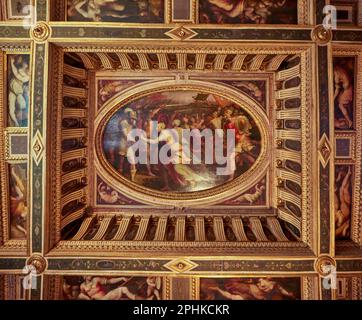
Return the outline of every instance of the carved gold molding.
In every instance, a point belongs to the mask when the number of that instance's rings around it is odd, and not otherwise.
[[[311,46],[304,45],[298,47],[287,45],[276,48],[275,45],[267,44],[261,48],[254,44],[250,44],[245,51],[245,45],[235,44],[227,49],[223,46],[219,44],[203,44],[202,46],[193,44],[186,45],[181,44],[174,47],[167,45],[139,45],[137,46],[126,44],[122,49],[109,47],[90,47],[74,48],[68,47],[64,49],[67,52],[75,51],[84,53],[91,52],[113,52],[118,55],[132,51],[139,54],[142,53],[153,52],[163,54],[170,52],[177,53],[184,52],[200,54],[207,52],[213,52],[217,54],[238,54],[242,53],[251,54],[269,54],[290,55],[301,54],[301,92],[303,92],[301,104],[302,124],[302,141],[303,151],[301,154],[303,168],[302,173],[303,194],[302,196],[303,212],[302,221],[298,222],[302,227],[302,235],[301,239],[304,243],[313,244],[313,238],[311,226],[315,217],[311,215],[312,195],[309,191],[312,185],[309,180],[312,170],[311,158],[312,154],[310,151],[313,144],[310,136],[313,128],[311,121],[310,107],[312,99],[312,75],[310,71],[312,63]],[[92,242],[95,246],[104,245],[104,248],[123,248],[120,250],[130,250],[136,243],[142,247],[153,246],[153,250],[157,250],[158,244],[141,242],[124,242],[116,244],[107,244],[103,241],[96,244],[95,241],[87,243],[82,241],[77,244],[74,242],[63,241],[55,248],[64,252],[75,250],[82,253]],[[97,118],[101,119],[110,111],[103,107],[102,109],[98,111]],[[59,237],[61,227],[59,214],[57,212],[56,217],[57,225],[56,232]],[[235,248],[240,245],[228,244],[224,244],[224,247]],[[258,248],[267,247],[272,248],[272,245],[256,244]],[[189,76],[178,79],[178,84],[181,80],[187,83]],[[57,103],[60,110],[62,103],[60,95]],[[242,246],[252,248],[251,244],[243,243]],[[188,243],[184,250],[193,250]],[[148,83],[150,90],[154,89],[154,84]],[[56,126],[53,126],[54,132],[57,137],[60,133],[56,133]],[[278,244],[277,247],[286,247],[284,244]],[[160,242],[159,245],[165,245],[165,242]],[[77,216],[82,216],[81,210]],[[59,72],[59,81],[61,81],[61,76]],[[273,91],[270,98],[273,100]],[[267,70],[262,70],[257,73],[264,72]],[[141,90],[136,89],[135,94]],[[221,250],[222,246],[219,247],[217,251]],[[137,88],[143,87],[140,84]],[[109,103],[117,103],[115,102],[109,101]],[[104,71],[100,74],[105,75]],[[129,74],[133,71],[127,71]],[[132,93],[128,97],[132,97]]]

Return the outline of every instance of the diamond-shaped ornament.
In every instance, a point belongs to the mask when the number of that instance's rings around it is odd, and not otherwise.
[[[34,160],[37,166],[39,164],[44,154],[44,146],[43,139],[39,131],[38,130],[33,138],[32,149],[32,155]]]
[[[180,258],[171,261],[165,264],[164,267],[168,268],[170,270],[177,273],[183,273],[189,271],[190,271],[198,266],[199,265],[187,259],[184,259]]]
[[[185,40],[190,39],[196,36],[198,33],[190,29],[183,26],[180,26],[165,33],[165,34],[173,39],[178,40]]]
[[[328,138],[325,133],[322,137],[319,143],[318,150],[321,162],[324,168],[326,167],[330,159],[331,153],[331,146]]]

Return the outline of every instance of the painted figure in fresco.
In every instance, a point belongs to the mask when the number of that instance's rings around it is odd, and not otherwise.
[[[106,126],[103,141],[105,155],[112,166],[125,177],[138,184],[160,190],[188,191],[193,190],[204,190],[228,181],[244,172],[254,164],[260,152],[260,133],[253,119],[238,106],[227,99],[213,94],[207,94],[191,91],[180,91],[154,93],[129,103],[118,110],[109,121]],[[211,137],[203,138],[200,131],[207,128],[213,134],[223,135],[221,141],[225,140],[224,147],[227,139],[226,130],[234,130],[236,140],[234,154],[236,162],[228,161],[228,166],[232,166],[230,175],[216,175],[218,166],[214,157],[214,163],[204,163],[206,146],[211,146],[205,141]],[[143,130],[145,136],[141,137],[147,144],[147,162],[127,165],[132,162],[126,155],[133,142],[127,143],[127,136],[133,128]],[[173,156],[183,161],[174,161],[166,165],[160,161],[157,154],[156,163],[150,161],[151,151],[156,149],[161,150],[164,145],[173,151]],[[188,143],[183,136],[183,129],[193,130],[193,140]],[[151,123],[157,123],[157,128],[152,129],[155,133],[151,134]],[[213,154],[216,149],[216,145],[212,142],[211,147]],[[182,147],[187,142],[191,150]],[[170,135],[171,128],[175,136]],[[193,160],[186,163],[186,159]],[[216,128],[222,131],[215,132]],[[196,140],[200,143],[192,143]]]
[[[149,300],[161,300],[161,296],[160,292],[161,288],[161,278],[159,277],[147,277],[146,281],[147,285],[147,293],[146,291],[147,296],[146,299]]]
[[[161,300],[161,292],[162,282],[161,277],[146,277],[148,278],[119,277],[115,278],[86,276],[80,281],[76,279],[63,282],[63,293],[65,298],[71,300],[121,300],[125,299],[134,300]],[[76,280],[76,283],[71,283],[75,280]]]
[[[234,300],[282,300],[286,298],[289,299],[295,299],[294,293],[290,292],[284,288],[277,282],[271,278],[260,278],[256,281],[252,281],[255,279],[249,279],[241,281],[237,279],[231,279],[225,283],[225,291],[217,286],[211,287],[207,287],[209,291],[214,291],[218,293],[222,296],[227,299]]]
[[[250,122],[246,116],[242,114],[233,117],[233,111],[231,108],[225,110],[224,115],[225,122],[224,129],[227,130],[235,130],[235,166],[242,166],[246,160],[250,166],[255,162],[255,158],[251,154],[252,149],[253,151],[254,146],[250,138],[250,131],[252,128]],[[231,168],[233,173],[230,178],[232,180],[234,177],[235,172],[235,168]]]
[[[229,17],[234,18],[240,16],[244,11],[245,0],[208,0],[208,1],[211,5],[215,6],[215,12],[218,17],[218,23],[222,23],[223,19],[222,15],[226,15]]]
[[[353,127],[353,122],[352,118],[354,93],[353,86],[353,79],[346,67],[338,63],[334,65],[334,72],[335,92],[334,96],[335,102],[339,110],[342,114],[342,117],[336,116],[335,123],[336,128],[344,129]]]
[[[104,203],[109,204],[113,204],[117,203],[120,199],[118,192],[117,192],[106,185],[105,183],[101,182],[98,186],[98,194],[101,199]]]
[[[209,118],[208,121],[210,129],[211,128],[215,130],[218,129],[222,129],[222,117],[220,113],[220,110],[215,110]]]
[[[187,186],[187,182],[183,177],[179,175],[175,169],[175,167],[172,163],[168,164],[164,164],[160,163],[158,166],[159,171],[162,173],[162,177],[164,186],[161,191],[167,191],[171,189],[170,186],[170,180],[174,183],[184,187]],[[179,139],[183,139],[181,138],[180,137],[182,128],[180,126],[181,122],[179,119],[175,119],[171,122],[173,123],[173,127],[178,133]],[[158,123],[158,128],[157,128],[159,132],[166,128],[165,124],[162,121],[159,125]],[[157,143],[157,141],[158,140],[151,141],[149,135],[147,135],[148,140],[146,141],[149,143]],[[161,142],[163,141],[159,140],[158,143]],[[150,148],[147,149],[150,150]]]
[[[150,7],[153,15],[159,17],[161,14],[160,0],[139,0],[137,1],[139,13],[140,18],[141,17],[146,17],[149,15],[148,11]]]
[[[148,111],[147,117],[148,118],[144,119],[143,129],[145,130],[147,137],[148,138],[150,138],[151,132],[151,122],[158,119],[155,119],[155,118],[163,106],[161,106],[149,112]],[[151,165],[149,162],[146,164],[147,172],[148,176],[152,177],[157,176],[152,172]],[[149,160],[150,156],[150,148],[148,148],[147,151],[147,157]],[[138,108],[142,108],[143,107],[139,105]]]
[[[118,14],[126,9],[125,4],[119,4],[117,0],[76,0],[68,7],[68,16],[72,17],[77,13],[83,17],[90,20],[97,21],[102,21],[102,17],[110,17],[122,19],[128,17],[128,15]],[[106,8],[106,11],[101,9]]]
[[[120,155],[119,170],[121,174],[123,174],[125,162],[127,158],[128,149],[130,145],[130,143],[127,138],[132,129],[136,129],[137,119],[137,113],[133,109],[127,108],[125,111],[126,118],[119,121],[119,126],[121,133],[119,144],[119,157]],[[137,169],[135,164],[135,161],[131,161],[130,166],[131,181],[135,180]]]
[[[286,0],[277,1],[267,0],[205,0],[205,6],[209,5],[212,15],[216,17],[216,23],[227,23],[229,19],[233,19],[238,18],[240,19],[239,23],[243,23],[245,18],[252,23],[265,24],[271,14],[271,10],[275,8],[279,8],[285,6]],[[201,19],[203,23],[210,23],[215,21],[210,21],[210,16],[206,13],[202,13]]]
[[[233,85],[240,88],[243,88],[253,96],[257,101],[262,102],[263,100],[263,93],[262,91],[255,83],[251,82],[245,82],[247,83],[239,82],[241,83],[235,82]]]
[[[247,0],[247,4],[244,15],[252,21],[254,21],[257,23],[263,24],[267,23],[268,18],[272,15],[272,14],[270,10],[274,8],[279,8],[284,6],[286,2],[286,0],[274,1],[276,0]]]
[[[122,285],[117,288],[107,292],[104,286],[109,285],[121,283],[126,283],[130,280],[124,277],[116,278],[95,277],[89,276],[84,277],[84,282],[80,286],[80,293],[77,299],[84,300],[120,300],[124,296],[131,300],[136,300],[136,295],[130,292],[126,286]]]
[[[79,299],[80,291],[79,285],[71,285],[66,282],[64,282],[63,285],[63,293],[64,297],[68,300],[75,300]]]
[[[246,193],[234,200],[236,201],[247,202],[251,205],[257,201],[262,195],[266,188],[262,185],[263,186],[256,185],[255,188],[255,192],[253,193]]]
[[[113,81],[108,83],[106,83],[101,89],[100,87],[99,95],[103,103],[107,101],[109,99],[116,94],[120,92],[125,89],[125,85],[124,81]]]
[[[29,64],[22,54],[15,57],[10,55],[10,59],[11,75],[9,81],[9,93],[8,97],[9,113],[10,118],[14,126],[18,127],[22,126],[23,123],[27,121],[28,96],[29,92],[28,84],[30,80],[30,75]]]
[[[350,165],[346,173],[345,167],[337,167],[336,171],[338,172],[336,180],[335,195],[334,199],[335,203],[335,227],[336,229],[335,234],[337,238],[345,238],[349,236],[350,223],[351,207],[351,181],[352,171]]]
[[[28,208],[26,204],[26,189],[24,183],[16,172],[14,167],[12,167],[10,173],[11,173],[10,182],[10,201],[11,223],[11,232],[12,238],[23,238],[27,237],[26,224],[28,212]]]
[[[161,22],[163,13],[163,1],[159,0],[133,0],[129,1],[115,0],[74,0],[68,3],[68,18],[72,20],[88,20],[97,22],[100,21],[118,21],[139,22],[140,20],[144,22]]]
[[[173,174],[174,179],[185,181],[193,187],[197,185],[198,183],[207,182],[208,178],[198,174],[193,170],[189,166],[182,163],[171,163],[166,166],[174,168],[174,169],[179,177]],[[182,151],[182,143],[177,143],[172,135],[167,134],[164,130],[166,127],[166,123],[159,123],[158,128],[160,134],[157,139],[147,139],[146,141],[151,144],[154,143],[165,142],[175,153],[175,157],[180,159],[180,162],[182,162],[182,159],[186,159],[189,157]]]
[[[122,118],[121,116],[116,118],[113,122],[108,125],[104,135],[105,137],[104,142],[104,146],[106,151],[107,157],[112,164],[116,167],[116,160],[119,155],[118,156],[119,145],[120,135],[119,122]]]

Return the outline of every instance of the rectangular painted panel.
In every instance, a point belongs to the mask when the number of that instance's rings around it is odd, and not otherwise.
[[[335,120],[335,129],[340,130],[353,130],[355,126],[354,106],[355,104],[355,67],[356,63],[354,57],[333,57],[334,79],[334,98]]]
[[[336,239],[348,239],[350,235],[351,212],[352,210],[352,201],[353,179],[352,181],[353,173],[353,167],[349,165],[337,165],[335,168],[335,219],[335,233]]]
[[[298,24],[298,0],[293,0],[269,1],[259,0],[250,1],[242,0],[238,1],[224,0],[199,0],[199,19],[200,23],[235,24]]]
[[[204,278],[200,279],[200,300],[297,300],[301,299],[301,282],[300,278],[279,278],[261,277],[259,278]]]
[[[116,277],[94,276],[64,276],[62,279],[63,286],[62,299],[67,300],[162,300],[163,287],[163,278],[155,276],[143,277],[136,277],[122,276]]]
[[[154,0],[132,1],[121,1],[117,0],[111,1],[92,1],[92,2],[85,0],[67,0],[67,20],[70,21],[113,22],[125,22],[148,23],[164,23],[164,0]]]
[[[7,84],[8,124],[9,127],[28,127],[29,98],[30,69],[30,55],[26,54],[9,54],[7,57]]]
[[[16,239],[18,240],[27,238],[28,210],[27,187],[27,166],[26,162],[21,164],[8,164],[9,180],[9,206],[10,220],[9,218],[10,226],[10,239]]]

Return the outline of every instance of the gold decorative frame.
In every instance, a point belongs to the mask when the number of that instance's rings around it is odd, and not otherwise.
[[[362,162],[362,153],[359,151],[362,150],[362,132],[360,129],[362,126],[362,50],[359,46],[335,45],[333,48],[333,57],[356,57],[355,78],[355,103],[354,107],[355,113],[354,112],[356,130],[347,131],[349,136],[353,135],[355,140],[354,148],[355,156],[351,161],[347,161],[347,164],[354,164],[354,184],[352,201],[351,226],[351,240],[356,244],[360,246],[362,245],[362,217],[361,213],[362,211],[361,184]],[[345,136],[346,131],[341,132],[336,130],[335,133],[336,138]],[[341,160],[336,159],[336,164],[340,164]]]
[[[10,213],[9,202],[9,187],[8,183],[9,179],[8,168],[8,164],[27,163],[27,157],[10,156],[9,149],[9,143],[8,134],[10,133],[27,134],[28,128],[18,127],[6,127],[8,119],[7,100],[7,88],[3,85],[7,83],[7,54],[29,54],[30,56],[29,48],[25,46],[22,48],[17,46],[11,47],[6,46],[4,47],[0,47],[0,75],[2,78],[0,82],[0,132],[5,133],[0,136],[0,172],[3,172],[0,176],[0,200],[1,198],[0,205],[1,221],[0,226],[0,256],[10,253],[21,256],[26,253],[28,240],[10,239],[9,230],[10,226],[9,211]],[[28,186],[27,188],[28,192],[27,199],[29,199],[29,179],[27,180]],[[30,176],[29,167],[28,165],[28,177]],[[30,219],[29,214],[27,219]],[[28,231],[29,229],[29,222],[28,224]]]
[[[335,164],[345,164],[354,163],[356,159],[356,140],[355,135],[353,132],[343,131],[337,131],[335,135],[335,144],[338,139],[342,139],[349,140],[350,146],[349,151],[350,151],[348,156],[338,156],[337,153],[337,148],[335,148]]]
[[[265,113],[268,118],[272,119],[274,111],[272,107],[274,98],[273,88],[274,84],[274,75],[271,73],[250,74],[252,73],[239,73],[234,71],[222,72],[213,71],[212,73],[207,73],[200,71],[194,71],[188,74],[186,71],[174,71],[176,72],[155,70],[149,71],[143,71],[136,74],[133,72],[128,72],[123,69],[121,73],[113,71],[102,70],[95,72],[95,81],[89,86],[95,88],[95,92],[99,92],[99,81],[104,80],[110,81],[124,79],[125,81],[132,80],[141,80],[141,82],[137,83],[126,89],[116,96],[114,96],[101,105],[99,105],[98,94],[95,100],[91,105],[90,112],[90,118],[100,118],[105,115],[98,115],[104,107],[109,107],[109,103],[114,104],[119,99],[129,95],[123,95],[131,89],[138,94],[147,89],[156,87],[167,81],[176,85],[180,83],[180,79],[185,73],[185,79],[184,83],[188,84],[190,80],[195,80],[208,85],[216,83],[238,96],[246,95],[222,81],[252,81],[257,80],[265,82],[265,106],[262,106],[259,102],[248,96],[250,102]],[[274,193],[274,183],[271,177],[273,171],[273,167],[271,164],[266,171],[267,187],[267,191],[266,204],[262,206],[253,206],[237,205],[232,207],[233,209],[237,208],[251,210],[265,208],[270,208]],[[117,208],[148,208],[147,204],[128,205],[125,207],[121,205],[116,205],[97,204],[96,198],[93,191],[89,193],[90,201],[95,208],[100,208],[101,213],[103,208],[112,213]],[[97,175],[100,176],[99,172],[104,170],[98,164],[96,165],[97,173],[92,170],[87,171],[91,181],[90,190],[96,189],[97,183]],[[91,137],[96,135],[92,124],[90,127],[90,143],[93,145],[97,143],[97,138]],[[214,209],[219,209],[223,208],[229,211],[231,207],[218,204]],[[257,179],[250,179],[254,184],[258,182]],[[238,190],[238,195],[241,194],[244,188]],[[270,120],[268,126],[272,126],[273,120]],[[90,156],[93,160],[93,151]],[[273,140],[270,135],[271,144]],[[269,163],[273,162],[272,157]],[[230,198],[230,191],[227,198]],[[125,183],[129,184],[128,179]],[[118,178],[112,178],[113,181]],[[133,192],[130,197],[133,198]]]
[[[6,19],[9,20],[13,20],[18,21],[25,18],[30,18],[30,15],[26,15],[16,16],[11,14],[11,2],[14,0],[3,0],[1,4],[0,5],[3,6],[3,9],[6,14]],[[34,1],[36,0],[27,0],[28,4],[34,8]]]
[[[27,137],[28,133],[27,132],[27,128],[7,128],[4,133],[5,133],[5,160],[9,162],[12,161],[16,161],[23,160],[27,161],[28,155],[22,154],[13,154],[11,151],[11,137],[16,136],[18,136]]]
[[[297,47],[289,45],[281,45],[277,47],[273,44],[265,44],[262,48],[249,42],[247,46],[243,43],[237,44],[227,47],[217,44],[202,43],[202,45],[189,43],[181,43],[176,46],[166,45],[136,44],[124,44],[122,48],[89,46],[67,46],[62,49],[58,48],[56,56],[63,50],[67,52],[80,53],[95,52],[144,53],[150,52],[155,53],[161,52],[173,53],[182,52],[187,53],[234,54],[248,54],[261,55],[265,54],[284,55],[299,55],[301,60],[300,68],[301,72],[300,76],[301,80],[300,89],[302,93],[301,102],[301,138],[302,150],[301,154],[302,162],[302,188],[303,192],[301,199],[303,214],[301,221],[301,243],[287,244],[292,248],[308,245],[313,251],[317,249],[317,238],[314,232],[317,218],[317,210],[312,209],[316,202],[316,193],[312,191],[311,175],[317,163],[317,155],[310,151],[316,147],[317,141],[312,135],[316,125],[312,120],[315,110],[311,107],[316,98],[313,88],[312,71],[315,55],[312,44],[302,44]],[[98,248],[102,247],[108,251],[121,250],[125,255],[125,250],[131,250],[136,247],[142,250],[147,250],[147,246],[151,246],[156,250],[158,246],[171,248],[175,245],[163,242],[157,243],[147,243],[143,241],[123,242],[112,242],[62,241],[57,244],[60,239],[60,226],[59,199],[53,202],[55,216],[50,220],[54,222],[48,227],[51,229],[55,228],[56,239],[54,253],[56,255],[71,252],[85,253],[91,243]],[[103,107],[96,115],[99,122],[112,108],[116,108],[119,96],[108,101],[107,108]],[[53,112],[58,112],[62,109],[61,92],[55,86],[57,106]],[[249,248],[250,253],[255,247],[255,243],[241,243],[236,246],[230,244],[230,248],[242,247]],[[56,171],[57,178],[53,175],[51,189],[56,190],[60,184],[54,181],[60,181],[60,172]],[[280,244],[264,243],[256,246],[272,248],[274,244],[276,252],[281,252]],[[61,127],[53,126],[53,136],[61,137]],[[183,243],[183,250],[192,250],[194,243]],[[276,208],[278,206],[276,197],[273,195],[271,206]],[[275,194],[277,186],[275,179],[270,179]],[[266,70],[261,70],[255,74],[264,74]],[[127,97],[133,97],[132,91],[129,92]],[[89,168],[88,174],[92,177],[92,170]],[[272,252],[263,250],[264,255]],[[155,83],[146,84],[151,88]],[[228,210],[223,210],[223,214],[227,214]],[[202,242],[196,246],[202,248]],[[95,71],[90,71],[91,78]],[[271,72],[275,81],[276,75]],[[225,246],[229,245],[225,243],[219,247]],[[96,110],[93,106],[90,110]],[[93,161],[90,154],[89,159]],[[195,72],[191,71],[190,76]],[[60,76],[55,77],[60,80]],[[89,202],[94,203],[94,199]],[[57,56],[56,61],[60,59]],[[104,70],[101,75],[104,76]],[[167,82],[173,85],[175,83]],[[299,249],[303,251],[308,249]]]
[[[268,121],[264,113],[260,112],[258,108],[252,109],[253,101],[243,94],[233,92],[224,86],[215,84],[212,90],[210,89],[208,83],[194,80],[184,81],[175,81],[169,80],[141,86],[134,90],[130,89],[126,93],[114,97],[102,108],[95,121],[96,132],[95,136],[96,148],[96,165],[101,176],[106,182],[120,192],[138,201],[154,204],[173,206],[193,206],[210,205],[236,195],[241,192],[245,191],[252,187],[254,182],[260,180],[263,175],[265,175],[269,162],[266,155],[270,148],[271,142],[268,137],[267,129],[269,125]],[[233,102],[247,111],[255,121],[261,134],[262,140],[261,139],[262,150],[255,164],[245,173],[228,184],[204,191],[200,191],[192,193],[166,193],[153,190],[137,185],[119,175],[104,157],[102,150],[102,141],[104,126],[118,109],[119,111],[119,105],[124,105],[128,102],[137,99],[154,92],[173,91],[179,90],[189,90],[206,92],[216,94]],[[114,182],[118,180],[122,183],[118,185]],[[102,167],[107,170],[101,170]]]
[[[181,20],[177,19],[174,18],[173,12],[174,12],[173,8],[174,4],[174,0],[166,0],[167,4],[167,20],[166,20],[169,24],[170,22],[175,23],[196,23],[197,19],[197,14],[198,10],[197,9],[197,4],[198,6],[197,0],[191,0],[190,5],[190,10],[189,15],[190,19]]]

